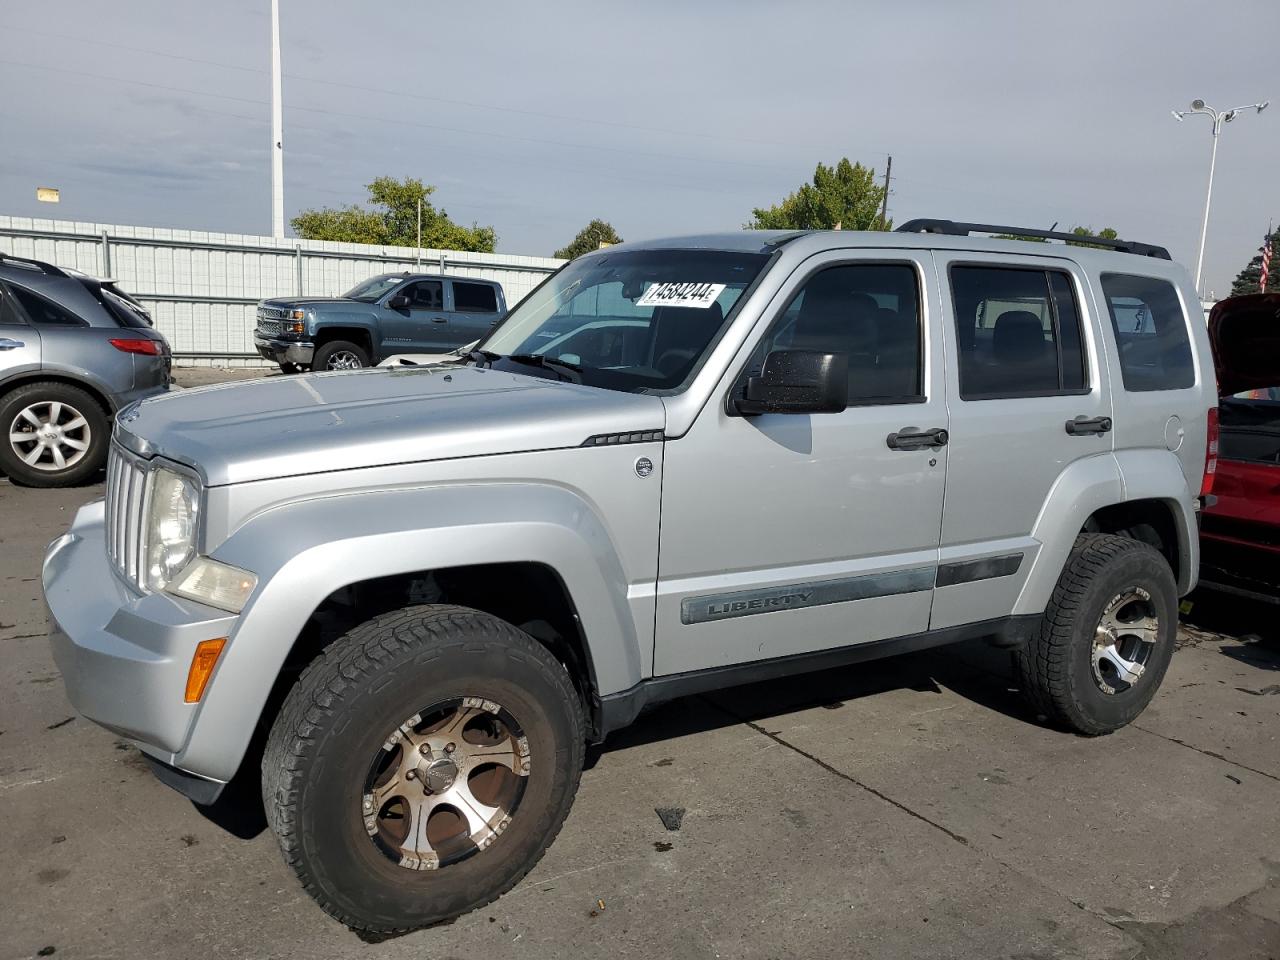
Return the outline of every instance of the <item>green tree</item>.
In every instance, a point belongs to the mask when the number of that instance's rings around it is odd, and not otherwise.
[[[624,242],[611,224],[600,219],[594,219],[581,230],[567,246],[555,251],[554,258],[574,259],[586,253],[599,249],[601,244],[611,245]]]
[[[805,183],[773,207],[752,209],[752,222],[743,225],[748,229],[815,229],[890,230],[893,221],[881,222],[880,212],[886,189],[877,183],[874,169],[842,159],[833,167],[818,163],[811,183]]]
[[[463,226],[451,220],[444,209],[437,209],[428,199],[436,188],[416,178],[397,179],[383,176],[366,185],[372,209],[356,205],[303,211],[290,221],[294,230],[300,238],[411,247],[417,245],[418,202],[421,201],[422,247],[493,253],[497,235],[491,226]]]
[[[1269,270],[1266,291],[1259,290],[1262,257],[1260,248],[1248,263],[1239,273],[1232,284],[1231,296],[1261,292],[1280,293],[1280,229],[1276,229],[1269,236],[1272,258]]]

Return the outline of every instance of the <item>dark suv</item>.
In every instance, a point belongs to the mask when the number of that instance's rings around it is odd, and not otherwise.
[[[26,485],[48,487],[72,485],[93,477],[106,462],[111,417],[128,403],[168,389],[172,355],[165,337],[154,329],[146,309],[112,282],[42,262],[0,254],[0,429],[0,472]]]
[[[363,281],[340,298],[265,299],[258,305],[255,345],[261,356],[278,364],[286,374],[305,368],[316,370],[354,369],[374,365],[389,355],[404,353],[440,353],[477,340],[486,334],[507,311],[502,285],[491,281],[422,274],[383,274]]]

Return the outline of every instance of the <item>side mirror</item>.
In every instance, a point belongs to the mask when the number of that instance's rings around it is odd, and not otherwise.
[[[767,413],[836,413],[846,409],[848,397],[848,355],[801,350],[771,351],[766,358],[761,373],[748,379],[744,396],[733,400],[734,409],[741,415],[755,415]]]
[[[386,305],[389,309],[400,310],[408,308],[410,304],[410,298],[406,295],[402,294],[398,294],[391,297],[386,301]]]

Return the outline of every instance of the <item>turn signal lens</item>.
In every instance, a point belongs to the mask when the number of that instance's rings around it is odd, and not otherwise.
[[[241,612],[257,585],[258,580],[255,574],[206,557],[197,557],[166,588],[170,593],[235,613]]]
[[[297,320],[301,320],[305,318],[305,313],[301,310],[294,310],[291,314],[292,319]]]
[[[206,686],[226,642],[226,638],[218,638],[199,642],[193,656],[186,684],[184,699],[186,703],[196,703],[200,701]]]

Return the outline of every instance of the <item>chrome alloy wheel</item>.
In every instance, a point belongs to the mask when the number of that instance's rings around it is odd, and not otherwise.
[[[326,370],[347,370],[362,369],[364,365],[357,354],[349,350],[338,350],[329,355],[326,362]]]
[[[496,703],[482,698],[466,697],[439,703],[410,717],[390,734],[374,759],[362,790],[361,817],[372,842],[389,858],[403,867],[418,870],[437,869],[464,859],[488,847],[505,831],[518,807],[529,775],[531,758],[528,741],[512,715]]]
[[[1141,678],[1156,646],[1159,635],[1159,619],[1150,593],[1139,587],[1133,587],[1113,597],[1102,613],[1095,634],[1091,658],[1093,677],[1102,692],[1111,695],[1128,690]]]
[[[59,471],[72,467],[85,457],[91,442],[91,430],[88,422],[79,410],[65,401],[36,401],[18,412],[9,427],[8,437],[12,450],[23,463],[34,469],[48,472]]]

